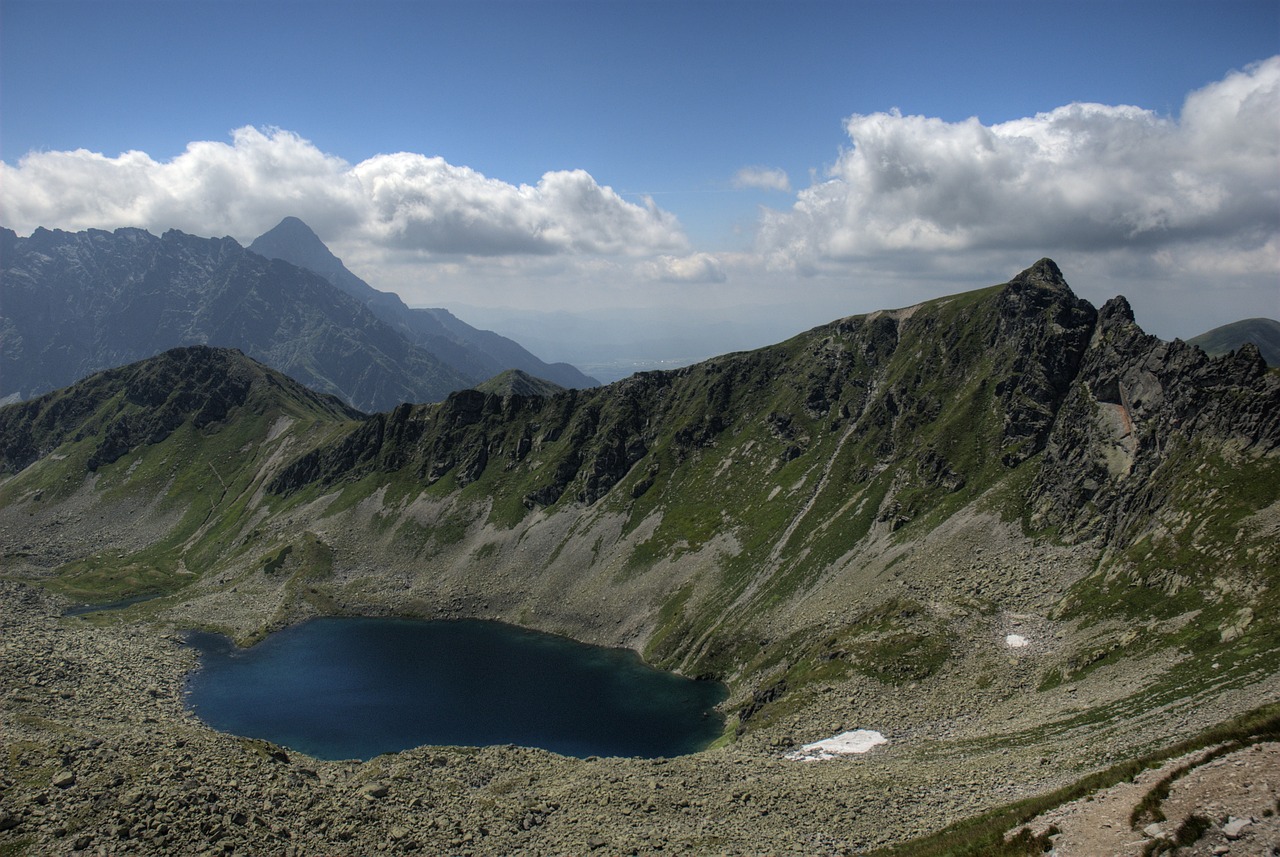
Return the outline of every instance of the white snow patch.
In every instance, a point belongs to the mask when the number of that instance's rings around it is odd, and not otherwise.
[[[881,733],[871,730],[859,729],[842,733],[833,737],[802,746],[799,750],[787,754],[785,758],[795,761],[813,761],[833,759],[841,756],[866,753],[876,745],[888,743]]]
[[[1017,634],[1008,634],[1005,638],[1005,643],[1008,648],[1022,648],[1027,646],[1031,643],[1027,638]]]

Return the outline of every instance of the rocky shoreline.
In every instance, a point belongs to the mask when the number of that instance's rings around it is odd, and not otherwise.
[[[674,759],[573,759],[523,747],[419,748],[362,762],[324,762],[265,742],[222,734],[205,726],[183,706],[184,677],[196,664],[196,652],[182,643],[180,629],[122,614],[94,619],[61,616],[63,604],[27,584],[0,580],[0,722],[6,751],[0,761],[0,849],[9,854],[361,854],[378,853],[535,854],[597,853],[856,854],[936,829],[991,806],[1056,787],[1103,762],[1107,748],[1133,747],[1141,725],[1045,734],[1040,745],[1024,737],[1036,712],[1022,711],[1004,730],[1011,740],[991,742],[992,719],[973,714],[947,722],[910,717],[911,699],[879,699],[879,724],[852,720],[872,716],[872,705],[854,706],[855,686],[836,686],[779,728],[750,733],[726,747]],[[798,743],[862,725],[882,727],[890,742],[865,755],[812,763],[784,759]],[[1203,711],[1194,715],[1208,722],[1222,712]],[[1274,678],[1263,691],[1275,696]]]

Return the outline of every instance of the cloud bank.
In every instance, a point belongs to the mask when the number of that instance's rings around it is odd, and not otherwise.
[[[1046,254],[1057,259],[1076,291],[1098,304],[1118,292],[1131,298],[1145,327],[1162,336],[1187,336],[1240,317],[1280,315],[1280,57],[1272,57],[1189,94],[1176,117],[1132,106],[1077,103],[994,125],[888,112],[853,114],[844,123],[849,142],[820,180],[793,192],[786,171],[760,166],[742,168],[733,186],[793,194],[789,208],[759,208],[749,248],[715,252],[692,245],[677,217],[647,198],[631,203],[583,170],[547,171],[535,185],[504,182],[436,157],[400,151],[349,164],[290,131],[247,127],[233,131],[230,142],[194,142],[168,162],[134,150],[113,158],[85,150],[30,153],[15,166],[0,163],[0,223],[26,234],[38,226],[76,230],[129,226],[251,239],[291,214],[303,218],[361,277],[414,303],[567,308],[671,306],[723,314],[727,306],[760,305],[778,321],[777,338],[838,316],[907,304],[963,288],[1002,281]],[[741,194],[723,194],[725,205],[741,205]]]
[[[957,254],[1017,252],[1034,255],[1037,249],[1088,254],[1127,251],[1163,256],[1169,263],[1212,269],[1228,261],[1237,268],[1280,271],[1280,175],[1280,56],[1255,65],[1189,95],[1177,120],[1138,107],[1075,103],[1033,117],[987,126],[972,118],[959,123],[893,112],[851,116],[844,126],[853,145],[841,153],[825,180],[799,192],[790,210],[763,212],[757,248],[776,267],[810,272],[843,264],[923,254],[953,257]]]
[[[296,215],[333,240],[443,256],[482,256],[581,254],[639,256],[688,251],[688,242],[676,218],[647,199],[641,204],[628,202],[581,170],[547,172],[536,185],[512,185],[433,157],[409,153],[378,155],[353,166],[290,131],[244,127],[233,132],[231,144],[196,141],[171,161],[159,162],[136,150],[113,158],[84,150],[28,153],[15,167],[0,163],[0,222],[23,233],[40,226],[74,229],[137,226],[160,232],[173,227],[198,234],[230,234],[246,241],[275,225],[284,215]]]

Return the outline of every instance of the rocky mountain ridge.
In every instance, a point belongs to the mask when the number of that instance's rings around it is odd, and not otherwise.
[[[465,389],[510,366],[532,366],[588,384],[592,381],[574,370],[542,363],[512,342],[449,319],[455,330],[432,337],[405,335],[395,313],[427,320],[443,332],[446,325],[427,311],[414,315],[393,295],[377,292],[357,279],[347,288],[380,296],[379,300],[353,296],[313,271],[249,251],[230,238],[206,239],[172,230],[159,237],[138,229],[73,233],[38,228],[28,239],[0,228],[2,301],[0,314],[0,399],[22,399],[67,385],[94,372],[152,356],[173,347],[202,344],[236,348],[296,378],[316,390],[337,396],[365,411],[388,409],[401,402],[438,401],[453,390]],[[448,360],[431,351],[439,347]]]
[[[1071,292],[1056,265],[1043,259],[1010,282],[910,307],[838,320],[771,347],[593,388],[527,396],[510,389],[458,391],[436,405],[405,405],[361,419],[232,353],[199,348],[156,365],[232,365],[255,382],[208,413],[193,401],[167,434],[135,429],[153,408],[126,380],[168,376],[150,365],[0,411],[0,441],[24,450],[0,476],[0,551],[9,581],[77,600],[108,600],[137,591],[161,596],[118,617],[125,627],[217,629],[246,642],[315,614],[492,618],[640,651],[650,662],[729,683],[725,747],[650,775],[686,802],[714,793],[740,834],[716,821],[714,843],[674,820],[680,804],[655,801],[653,823],[615,816],[569,788],[592,773],[494,748],[473,764],[451,754],[462,778],[482,769],[545,780],[566,812],[530,838],[501,841],[540,853],[590,848],[570,817],[606,831],[676,829],[689,847],[809,853],[859,852],[1084,776],[1280,697],[1280,375],[1249,348],[1220,358],[1145,335],[1121,298],[1097,310]],[[864,726],[884,732],[890,744],[839,773],[799,774],[783,754],[806,742]],[[845,776],[892,799],[824,812]],[[447,798],[474,836],[496,825],[480,802]],[[407,823],[415,840],[449,849],[450,837]],[[601,759],[603,777],[633,769]],[[88,466],[109,437],[112,459]]]

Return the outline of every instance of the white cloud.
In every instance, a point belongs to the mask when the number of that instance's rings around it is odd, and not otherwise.
[[[647,199],[641,206],[627,201],[582,170],[547,172],[536,185],[511,185],[439,158],[410,153],[379,155],[353,166],[289,131],[246,127],[233,132],[231,144],[204,141],[191,143],[182,154],[165,163],[140,152],[128,152],[114,158],[84,150],[30,153],[15,167],[0,163],[0,222],[22,233],[39,226],[73,229],[139,226],[157,232],[175,228],[201,235],[229,234],[248,241],[290,214],[300,217],[327,238],[352,245],[451,256],[590,254],[637,256],[688,251],[688,242],[676,218]]]
[[[791,186],[787,172],[779,168],[770,168],[759,166],[743,167],[734,175],[732,183],[735,188],[753,188],[786,192],[791,192]]]
[[[1192,262],[1202,252],[1209,256],[1238,255],[1271,272],[1280,272],[1274,239],[1280,226],[1280,56],[1255,65],[1189,95],[1178,120],[1135,107],[1076,103],[1031,117],[986,127],[974,118],[958,123],[894,112],[850,116],[845,125],[853,146],[842,152],[826,179],[798,193],[792,209],[763,213],[757,247],[773,266],[808,272],[853,262],[928,254],[955,258],[957,254],[1015,252],[1030,260],[1048,250],[1085,254],[1131,249]]]
[[[715,255],[707,253],[694,253],[689,255],[679,257],[668,255],[660,256],[648,263],[647,270],[650,278],[667,282],[684,283],[723,283],[727,277],[719,260]]]
[[[691,245],[676,217],[647,199],[631,203],[581,170],[549,172],[534,184],[510,184],[440,159],[402,151],[351,164],[287,130],[240,128],[225,142],[194,142],[168,162],[135,151],[112,157],[83,150],[30,153],[15,166],[0,163],[0,224],[26,234],[37,226],[73,229],[131,226],[251,239],[291,214],[303,218],[354,271],[378,288],[398,291],[410,304],[520,307],[532,310],[662,306],[680,317],[712,320],[751,310],[775,339],[839,316],[893,307],[1005,280],[1043,255],[1056,258],[1076,292],[1097,304],[1120,292],[1130,297],[1141,324],[1160,336],[1188,336],[1239,318],[1280,313],[1280,61],[1277,56],[1189,94],[1176,118],[1129,106],[1075,104],[998,125],[883,113],[851,116],[844,124],[851,144],[783,210],[762,210],[752,251],[706,253]],[[736,173],[734,185],[782,192],[790,186],[785,171],[751,166]]]

